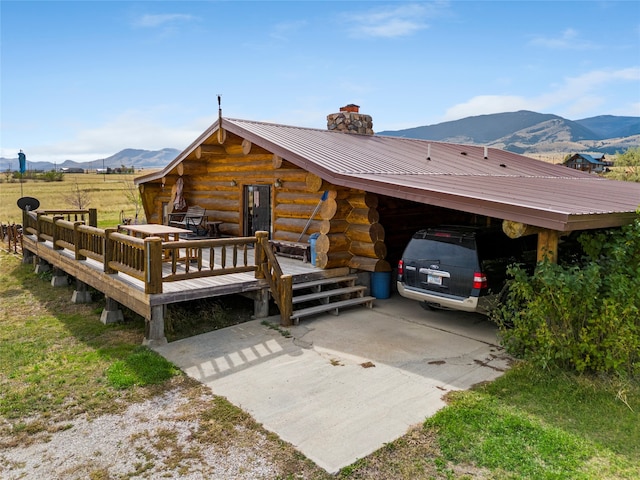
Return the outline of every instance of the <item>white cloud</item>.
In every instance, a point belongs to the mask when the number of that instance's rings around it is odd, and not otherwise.
[[[581,39],[578,32],[572,28],[568,28],[562,32],[560,36],[552,37],[540,35],[534,36],[528,45],[543,47],[553,49],[559,49],[582,50],[596,48],[596,45],[590,41]]]
[[[134,25],[138,27],[149,28],[163,27],[164,26],[193,21],[195,17],[191,15],[185,14],[145,14],[134,21]]]
[[[540,112],[552,112],[557,114],[574,118],[588,113],[598,106],[605,104],[603,89],[613,84],[621,82],[640,82],[640,67],[630,68],[610,71],[604,70],[597,70],[573,77],[566,77],[560,85],[545,93],[531,97],[512,95],[482,95],[476,96],[463,103],[455,105],[446,111],[443,120],[453,120],[478,115],[523,110],[530,110]]]
[[[447,2],[438,2],[430,4],[409,4],[392,7],[379,8],[362,13],[344,15],[344,20],[350,24],[351,34],[356,37],[376,37],[391,38],[411,35],[429,27],[426,20],[434,16],[447,5]]]
[[[131,110],[123,113],[117,117],[102,125],[79,131],[75,138],[63,140],[49,145],[33,145],[29,147],[28,157],[29,161],[54,161],[61,162],[68,159],[83,162],[90,161],[110,156],[126,148],[137,148],[149,150],[159,150],[163,148],[185,148],[216,120],[212,117],[195,119],[184,125],[172,125],[163,119],[155,120],[161,116],[159,110],[148,112],[135,111]]]

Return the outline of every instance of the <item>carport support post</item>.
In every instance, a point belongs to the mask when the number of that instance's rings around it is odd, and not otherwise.
[[[91,303],[91,297],[87,284],[81,281],[76,279],[76,288],[73,292],[71,302],[80,304],[83,303]]]
[[[106,325],[107,324],[115,323],[124,321],[123,314],[121,309],[119,303],[112,298],[108,297],[105,297],[105,307],[102,312],[101,317],[101,322]]]
[[[558,244],[560,233],[559,231],[545,229],[538,233],[537,250],[537,261],[540,262],[544,261],[545,259],[552,263],[557,263],[558,248]]]
[[[164,311],[165,307],[162,305],[151,306],[151,319],[146,319],[145,326],[145,333],[143,341],[143,345],[147,346],[151,348],[158,346],[165,345],[167,342],[164,331]]]

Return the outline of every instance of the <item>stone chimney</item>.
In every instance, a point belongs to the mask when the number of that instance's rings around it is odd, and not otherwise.
[[[358,105],[350,104],[340,108],[340,113],[329,114],[327,117],[327,126],[328,130],[335,130],[348,133],[367,135],[373,135],[374,133],[372,127],[372,117],[369,115],[360,114]]]

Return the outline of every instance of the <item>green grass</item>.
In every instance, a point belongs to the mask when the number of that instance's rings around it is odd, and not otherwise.
[[[101,412],[111,410],[113,399],[120,396],[116,390],[133,386],[144,387],[160,383],[180,372],[156,354],[140,347],[143,335],[144,322],[140,319],[117,325],[105,325],[100,322],[100,309],[94,305],[77,305],[70,302],[72,287],[51,288],[46,277],[34,275],[32,266],[20,264],[19,258],[2,253],[0,257],[0,292],[2,297],[0,315],[0,415],[6,419],[18,421],[41,414],[55,422],[82,412]],[[124,397],[132,399],[142,393],[141,389],[131,389]]]
[[[172,377],[179,374],[179,370],[169,362],[159,355],[144,347],[137,347],[124,358],[116,361],[106,369],[106,376],[110,384],[114,387],[120,389],[128,388],[135,385],[139,386],[160,384]]]
[[[96,208],[98,212],[98,227],[103,228],[112,227],[120,223],[120,215],[122,211],[125,217],[131,218],[135,216],[135,203],[128,199],[129,192],[137,192],[133,184],[133,179],[140,174],[119,174],[101,175],[86,173],[88,174],[64,174],[63,181],[46,182],[33,180],[28,180],[21,184],[17,181],[8,182],[5,175],[0,176],[0,222],[7,224],[22,222],[22,212],[17,205],[17,200],[23,196],[35,197],[40,201],[40,209],[77,209],[76,205],[69,202],[72,192],[78,190],[84,193],[88,202],[85,208]],[[144,211],[140,210],[139,215],[139,220],[144,221]]]
[[[446,460],[456,463],[470,463],[490,469],[497,478],[583,479],[612,478],[640,478],[640,387],[633,383],[577,376],[559,372],[537,372],[526,364],[520,364],[496,381],[469,392],[460,392],[450,395],[451,405],[424,423],[427,429],[435,429],[443,456]]]

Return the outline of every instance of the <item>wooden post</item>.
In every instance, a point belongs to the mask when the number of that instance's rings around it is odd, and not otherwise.
[[[162,239],[158,237],[148,237],[144,239],[144,258],[145,280],[145,293],[150,294],[162,293],[163,289],[162,280]]]
[[[61,250],[65,247],[62,247],[57,245],[57,241],[59,240],[60,234],[59,236],[60,228],[57,224],[58,220],[61,220],[65,218],[62,216],[54,216],[53,219],[53,233],[52,237],[53,237],[52,241],[54,250]]]
[[[93,227],[97,227],[97,209],[95,208],[90,208],[89,211],[89,225]]]
[[[256,234],[256,239],[255,256],[254,260],[256,265],[255,278],[262,279],[266,278],[267,271],[264,273],[262,265],[267,262],[266,253],[264,252],[263,241],[268,239],[268,232],[264,231],[257,231]]]
[[[544,230],[538,233],[537,252],[537,258],[538,262],[544,261],[545,259],[552,263],[557,263],[558,248],[559,232],[554,230]]]
[[[36,211],[37,218],[36,219],[36,233],[37,241],[40,242],[44,242],[47,240],[43,238],[41,236],[41,226],[42,222],[41,217],[44,215],[40,212]]]
[[[113,259],[114,253],[114,243],[111,238],[111,234],[118,231],[114,228],[107,228],[105,230],[105,234],[104,243],[105,241],[104,250],[104,264],[103,269],[105,274],[113,274],[118,272],[109,267],[109,262]]]
[[[280,294],[281,318],[281,326],[291,326],[291,316],[293,312],[293,305],[292,301],[293,291],[292,287],[293,283],[293,279],[292,275],[282,275],[281,280],[282,288]]]
[[[79,226],[84,224],[80,221],[76,221],[78,222],[74,222],[74,246],[75,260],[77,261],[86,260],[86,256],[80,254],[80,249],[82,248],[81,241],[81,234],[79,230]]]

